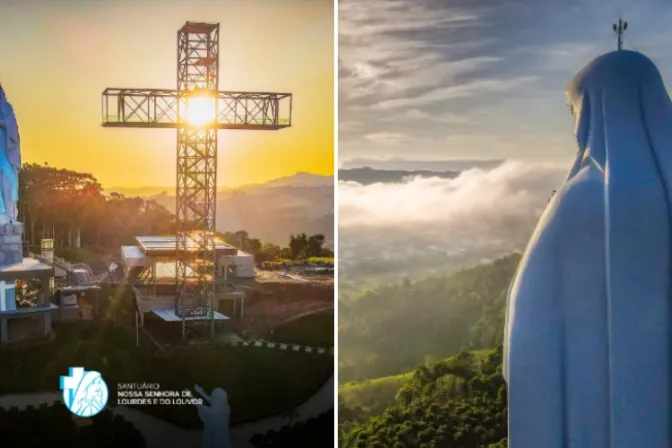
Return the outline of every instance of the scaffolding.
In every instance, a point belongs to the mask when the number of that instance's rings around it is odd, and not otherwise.
[[[176,215],[176,267],[174,313],[181,319],[183,339],[187,322],[210,320],[213,333],[216,308],[216,267],[215,250],[218,129],[252,130],[278,130],[291,126],[292,93],[219,91],[219,24],[187,22],[177,33],[177,90],[113,88],[105,89],[102,95],[102,126],[107,127],[150,128],[168,128],[177,129]]]

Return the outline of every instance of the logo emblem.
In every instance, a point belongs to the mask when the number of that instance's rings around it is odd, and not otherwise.
[[[107,386],[100,373],[95,371],[87,371],[82,367],[69,367],[69,376],[60,376],[60,388],[63,392],[63,400],[66,406],[74,415],[85,418],[94,416],[101,412],[107,404],[109,395]]]

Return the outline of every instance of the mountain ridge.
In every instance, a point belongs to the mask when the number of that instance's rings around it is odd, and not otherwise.
[[[400,183],[407,179],[417,177],[435,177],[451,179],[458,177],[461,171],[446,171],[442,172],[438,171],[422,170],[384,170],[367,167],[358,168],[339,169],[338,173],[339,181],[350,182],[356,182],[362,185],[369,185],[379,183]]]
[[[221,232],[244,230],[253,238],[283,246],[287,245],[291,234],[303,233],[312,234],[323,234],[326,240],[325,247],[333,248],[334,232],[334,199],[333,176],[300,172],[293,175],[274,179],[262,184],[252,184],[240,187],[219,189],[216,207],[216,216],[217,230]],[[121,194],[152,199],[173,213],[175,209],[175,190],[161,187],[147,187],[134,189],[115,189]]]
[[[333,175],[325,175],[306,172],[297,172],[295,174],[276,178],[263,182],[257,183],[245,184],[235,187],[222,186],[218,187],[218,192],[229,192],[237,190],[243,190],[261,187],[271,187],[294,186],[300,187],[305,186],[322,186],[333,185]],[[107,187],[103,189],[109,193],[116,193],[131,197],[135,196],[142,197],[148,197],[164,193],[174,197],[175,193],[175,186],[153,186],[131,187]]]

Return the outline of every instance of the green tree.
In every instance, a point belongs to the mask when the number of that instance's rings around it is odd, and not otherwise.
[[[174,230],[174,216],[163,207],[152,201],[136,198],[127,198],[115,193],[105,196],[101,185],[91,174],[72,171],[36,164],[24,164],[19,176],[19,214],[27,230],[27,238],[30,249],[39,252],[40,240],[46,238],[54,239],[56,249],[91,245],[117,249],[120,244],[132,242],[134,236],[145,233],[168,233]]]
[[[296,235],[290,235],[289,247],[291,255],[291,259],[295,260],[299,259],[303,254],[304,256],[309,245],[307,235],[304,233],[300,233]]]
[[[307,246],[305,250],[306,257],[318,257],[322,256],[323,252],[323,246],[325,242],[325,236],[321,234],[316,234],[310,236],[307,240]]]

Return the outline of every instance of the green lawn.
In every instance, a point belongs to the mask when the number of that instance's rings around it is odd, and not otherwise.
[[[181,347],[165,352],[153,353],[147,343],[136,349],[134,336],[124,328],[99,321],[74,323],[55,327],[55,340],[32,347],[4,351],[0,353],[0,394],[52,391],[58,391],[60,375],[66,375],[70,366],[82,366],[88,370],[98,370],[110,388],[110,405],[116,400],[115,392],[118,383],[159,383],[162,388],[181,390],[199,384],[207,391],[218,386],[228,391],[232,423],[252,418],[268,412],[281,412],[284,408],[307,398],[333,374],[333,357],[255,348],[236,348],[228,346],[193,346]],[[153,408],[142,406],[142,410],[184,427],[201,427],[194,406],[178,407],[157,406]]]
[[[334,310],[328,310],[300,317],[287,322],[275,328],[272,333],[267,335],[268,339],[278,342],[292,343],[309,346],[320,347],[332,347],[334,344]]]

